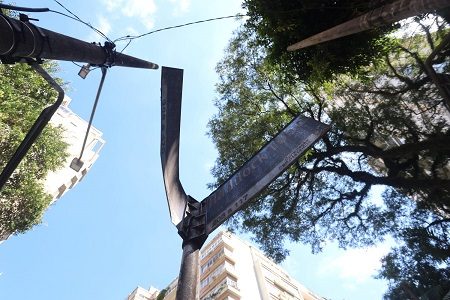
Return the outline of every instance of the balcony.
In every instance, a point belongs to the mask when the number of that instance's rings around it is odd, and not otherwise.
[[[202,300],[239,300],[240,298],[240,293],[236,281],[232,280],[228,278],[224,278],[221,283],[219,283],[217,287],[213,289],[208,293],[200,298]]]
[[[237,288],[237,284],[236,283],[237,279],[237,275],[235,271],[233,266],[229,264],[225,264],[220,266],[211,272],[205,279],[201,280],[200,287],[200,298],[208,294],[223,283],[223,281],[226,281],[228,285],[231,285]],[[232,281],[235,284],[231,284]]]
[[[220,265],[225,264],[230,264],[234,271],[234,266],[235,262],[234,258],[232,256],[232,252],[227,249],[222,249],[222,251],[215,254],[219,257],[217,257],[214,262],[210,263],[210,265],[209,266],[205,265],[208,264],[211,259],[213,259],[213,257],[209,258],[209,260],[203,265],[201,266],[200,271],[201,272],[200,276],[200,280],[204,279],[211,274],[213,270],[217,269]]]

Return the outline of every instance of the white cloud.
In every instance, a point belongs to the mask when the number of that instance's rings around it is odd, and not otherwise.
[[[100,16],[98,20],[98,24],[96,27],[98,30],[106,35],[107,35],[110,33],[111,29],[111,25],[109,21],[104,16]]]
[[[107,36],[111,31],[112,27],[111,24],[108,19],[103,16],[99,16],[96,21],[96,22],[93,23],[93,27],[95,28]],[[86,40],[91,41],[99,42],[105,39],[101,37],[97,32],[92,31]]]
[[[170,2],[174,4],[174,9],[173,14],[176,15],[180,15],[185,13],[188,12],[191,4],[191,1],[189,0],[169,0]]]
[[[214,166],[214,162],[208,161],[206,162],[205,162],[203,166],[204,166],[204,170],[208,172],[209,173],[212,169]]]
[[[107,10],[110,11],[120,12],[123,16],[131,18],[137,18],[147,29],[151,29],[154,25],[154,15],[157,9],[157,7],[154,0],[102,0]]]
[[[105,5],[107,10],[110,11],[111,11],[117,8],[122,4],[123,0],[103,0],[103,2]]]
[[[362,283],[368,280],[375,275],[377,270],[381,267],[381,258],[389,252],[390,246],[388,241],[378,246],[361,249],[352,249],[346,250],[343,254],[336,257],[323,259],[317,271],[319,276],[329,275],[331,273],[337,274],[337,276],[343,280],[348,281],[347,288],[351,289],[355,288],[356,284]]]
[[[126,34],[124,35],[137,35],[140,33],[137,30],[130,26],[129,26],[125,28],[125,32]]]

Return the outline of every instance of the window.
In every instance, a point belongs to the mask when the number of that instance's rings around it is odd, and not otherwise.
[[[225,266],[223,265],[221,265],[215,269],[212,273],[203,280],[201,281],[200,286],[202,288],[206,287],[209,283],[210,283],[217,277],[222,273],[225,268]]]
[[[77,176],[73,176],[71,179],[71,184],[69,188],[71,188],[76,184],[78,180]]]
[[[224,255],[224,250],[223,250],[216,254],[204,264],[201,268],[201,274],[204,274],[207,269],[215,263],[218,259]]]
[[[67,188],[65,184],[63,184],[58,188],[58,192],[59,192],[57,196],[56,195],[56,199],[59,199]]]
[[[223,279],[216,287],[203,297],[202,296],[201,300],[213,300],[215,299],[222,294],[222,292],[228,288],[228,287],[232,287],[236,289],[237,290],[239,290],[237,286],[237,282],[227,277],[228,278]],[[230,297],[226,299],[235,299]]]
[[[201,259],[205,258],[208,254],[212,252],[216,249],[218,245],[222,243],[222,240],[220,236],[219,238],[210,245],[205,251],[201,253],[200,258]]]

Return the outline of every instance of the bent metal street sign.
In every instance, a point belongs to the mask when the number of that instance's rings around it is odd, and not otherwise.
[[[226,181],[217,189],[202,201],[202,206],[206,215],[206,235],[210,233],[258,194],[292,164],[309,148],[329,130],[329,126],[313,119],[302,116],[297,116],[269,142],[263,147]],[[178,225],[186,218],[188,197],[179,179],[179,151],[183,74],[183,70],[173,68],[163,67],[161,79],[161,159],[165,189],[170,213],[173,224]]]
[[[206,234],[210,233],[245,205],[250,200],[273,181],[285,170],[290,166],[329,130],[329,126],[313,119],[302,116],[298,116],[290,123],[262,148],[238,170],[226,181],[217,189],[202,201],[206,206]]]

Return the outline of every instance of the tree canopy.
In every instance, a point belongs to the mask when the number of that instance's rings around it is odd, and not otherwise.
[[[48,172],[61,166],[65,160],[67,144],[62,140],[62,128],[57,128],[48,124],[42,133],[1,191],[0,200],[0,239],[17,232],[24,232],[40,222],[43,213],[51,201],[51,196],[45,193],[43,186],[43,180]],[[0,65],[0,166],[2,170],[44,107],[55,102],[57,94],[47,83],[44,79],[25,64],[5,65]],[[56,69],[56,64],[46,64],[48,72],[55,73]]]
[[[290,252],[283,246],[286,239],[310,244],[314,252],[320,251],[327,241],[337,241],[341,247],[373,245],[391,234],[401,245],[386,257],[382,277],[392,279],[391,294],[398,292],[402,281],[415,283],[418,290],[429,288],[439,280],[450,280],[449,274],[441,271],[449,265],[450,199],[450,115],[443,98],[425,70],[424,61],[442,39],[446,30],[432,33],[423,25],[424,33],[402,40],[396,40],[389,53],[385,53],[379,63],[367,66],[355,75],[341,75],[332,81],[300,80],[287,80],[283,65],[275,63],[270,59],[271,47],[259,42],[259,35],[247,27],[238,31],[230,43],[224,58],[217,67],[221,80],[217,89],[221,97],[216,102],[219,111],[209,123],[210,134],[220,154],[212,171],[217,181],[211,186],[218,186],[298,113],[332,125],[332,131],[275,181],[258,197],[227,223],[231,228],[251,231],[263,250],[279,262]],[[444,77],[449,73],[448,52],[444,48],[431,62],[440,75]],[[413,273],[426,269],[441,275],[419,284]],[[380,201],[372,197],[375,186],[384,186]],[[412,265],[395,253],[404,253],[410,260],[421,259],[419,263]],[[420,248],[422,252],[411,250],[405,252],[405,247]]]
[[[367,66],[377,61],[385,55],[390,49],[390,43],[385,34],[393,29],[394,25],[389,25],[342,38],[293,52],[287,52],[286,48],[292,44],[363,14],[375,8],[393,1],[387,0],[377,0],[373,1],[359,0],[292,0],[282,1],[260,0],[245,0],[243,4],[250,18],[246,21],[246,27],[256,33],[258,42],[266,48],[268,57],[272,63],[280,64],[282,70],[292,78],[303,80],[328,80],[335,74],[350,73],[358,72],[362,66]]]

